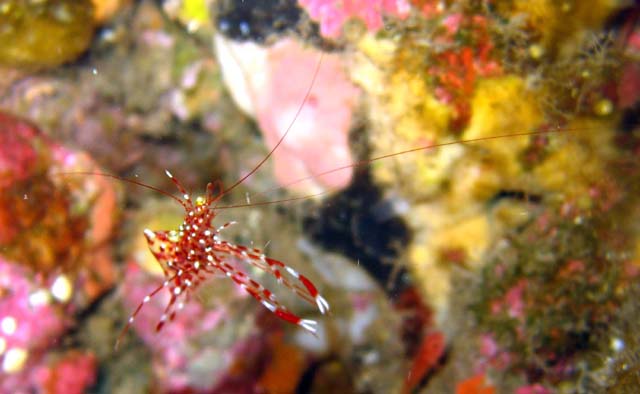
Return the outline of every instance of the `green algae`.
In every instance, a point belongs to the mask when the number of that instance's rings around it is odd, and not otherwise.
[[[540,207],[536,219],[507,236],[489,259],[472,293],[470,309],[474,313],[477,332],[494,339],[508,363],[502,367],[523,375],[529,383],[551,384],[564,392],[629,392],[627,388],[638,380],[638,363],[633,354],[637,349],[637,334],[629,334],[637,308],[637,259],[633,251],[638,238],[636,221],[638,213],[637,187],[623,188],[614,193],[616,186],[609,185],[603,195],[619,194],[613,201],[605,201],[599,193],[595,193],[589,208],[570,207],[566,202],[557,206]],[[610,174],[621,184],[636,185],[639,173],[627,170],[638,163],[631,149],[620,149],[618,160],[605,162]]]

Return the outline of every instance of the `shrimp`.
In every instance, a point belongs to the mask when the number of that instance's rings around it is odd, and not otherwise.
[[[268,257],[259,249],[234,244],[221,238],[222,231],[236,222],[230,221],[216,228],[212,223],[216,216],[215,205],[225,192],[219,182],[220,193],[215,195],[213,182],[207,185],[205,197],[199,196],[194,201],[179,181],[167,169],[166,174],[182,194],[182,198],[174,198],[185,208],[185,219],[177,230],[163,231],[144,230],[144,235],[152,253],[162,268],[165,281],[142,300],[129,319],[116,342],[117,346],[144,305],[155,295],[166,287],[171,293],[170,299],[156,327],[156,331],[160,331],[167,321],[172,321],[177,312],[176,303],[180,298],[188,298],[189,294],[194,291],[211,275],[221,274],[228,277],[279,318],[289,323],[296,324],[315,335],[317,322],[309,319],[304,319],[291,312],[278,301],[274,293],[250,277],[231,262],[234,260],[251,265],[275,277],[278,283],[288,288],[301,298],[316,306],[323,315],[329,311],[329,304],[324,297],[320,295],[315,285],[305,276],[280,261]]]

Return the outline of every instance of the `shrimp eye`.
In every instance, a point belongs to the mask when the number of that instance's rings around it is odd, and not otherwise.
[[[180,239],[179,233],[176,233],[178,232],[172,230],[172,231],[169,232],[169,241],[174,242],[174,243],[179,241]]]
[[[196,206],[200,206],[205,205],[206,201],[204,197],[200,196],[198,196],[195,201]]]

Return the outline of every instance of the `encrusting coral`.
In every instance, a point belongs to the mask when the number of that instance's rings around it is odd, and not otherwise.
[[[0,111],[0,172],[2,176],[0,187],[0,344],[2,363],[0,385],[3,392],[42,390],[51,386],[51,392],[59,392],[58,384],[63,381],[80,392],[95,379],[92,357],[68,363],[57,375],[50,372],[50,358],[59,353],[56,348],[65,330],[73,326],[75,314],[83,310],[113,285],[116,277],[108,241],[112,236],[118,208],[116,190],[103,178],[97,176],[73,179],[72,171],[94,171],[98,168],[89,156],[54,142],[27,121]]]
[[[616,155],[612,131],[617,118],[596,109],[599,101],[612,99],[604,93],[616,76],[616,51],[612,48],[599,50],[611,56],[604,62],[598,52],[589,60],[583,60],[583,50],[575,42],[587,47],[594,41],[586,37],[587,29],[603,23],[584,14],[572,24],[571,35],[556,32],[564,12],[559,5],[514,3],[491,10],[468,3],[451,4],[421,15],[412,14],[405,24],[398,22],[397,29],[348,37],[359,50],[352,58],[351,76],[365,91],[371,131],[370,141],[374,157],[427,145],[447,143],[456,140],[480,139],[557,128],[568,130],[543,136],[516,136],[432,149],[419,154],[407,154],[373,163],[373,178],[392,195],[400,196],[413,205],[405,217],[416,232],[408,253],[412,271],[441,320],[445,317],[450,293],[450,275],[455,266],[477,269],[482,266],[484,253],[501,235],[531,218],[531,203],[557,204],[580,200],[608,171],[604,162]],[[517,16],[522,23],[520,39],[509,39],[514,30],[502,17]],[[561,71],[574,73],[588,69],[589,81],[558,79]],[[536,23],[539,11],[550,12],[554,19],[551,24]],[[534,46],[540,46],[551,65],[540,65]],[[562,83],[574,83],[578,94],[556,88]],[[602,1],[601,5],[610,15],[617,7]]]

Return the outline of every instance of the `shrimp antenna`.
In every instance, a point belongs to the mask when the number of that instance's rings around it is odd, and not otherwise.
[[[554,129],[512,133],[481,137],[472,139],[465,139],[422,146],[379,156],[374,158],[359,161],[337,167],[329,170],[303,177],[278,187],[255,194],[254,197],[267,194],[282,189],[313,179],[317,179],[330,174],[347,169],[354,168],[358,168],[380,160],[412,153],[434,149],[451,145],[480,142],[505,138],[515,137],[545,135],[553,133],[563,133],[586,129],[568,128],[554,128]],[[271,201],[256,202],[221,206],[215,208],[220,210],[253,206],[261,206],[294,201],[303,200],[320,196],[332,192],[331,190],[303,196]]]
[[[264,201],[258,202],[244,203],[224,206],[220,206],[216,207],[216,210],[234,209],[236,208],[251,207],[264,206],[292,202],[304,200],[317,197],[328,194],[339,189],[332,189],[308,195],[278,200]]]
[[[118,180],[124,182],[132,184],[145,188],[149,189],[171,198],[178,202],[184,206],[184,202],[172,194],[156,187],[131,179],[126,178],[111,174],[105,173],[85,171],[74,171],[72,172],[64,172],[54,173],[51,175],[58,176],[80,175],[89,176],[98,176],[110,178]]]
[[[255,173],[273,154],[283,142],[294,125],[308,100],[310,96],[320,70],[324,54],[325,53],[321,53],[319,60],[314,71],[312,79],[302,101],[297,110],[293,118],[288,125],[285,131],[276,144],[260,162],[249,172],[243,176],[228,188],[222,190],[220,196],[226,194],[238,186]],[[249,80],[246,76],[246,74],[243,70],[243,75],[245,75],[245,79],[253,97],[255,102],[255,95],[250,86]],[[229,50],[239,67],[242,69],[240,63],[234,55],[232,50]]]

